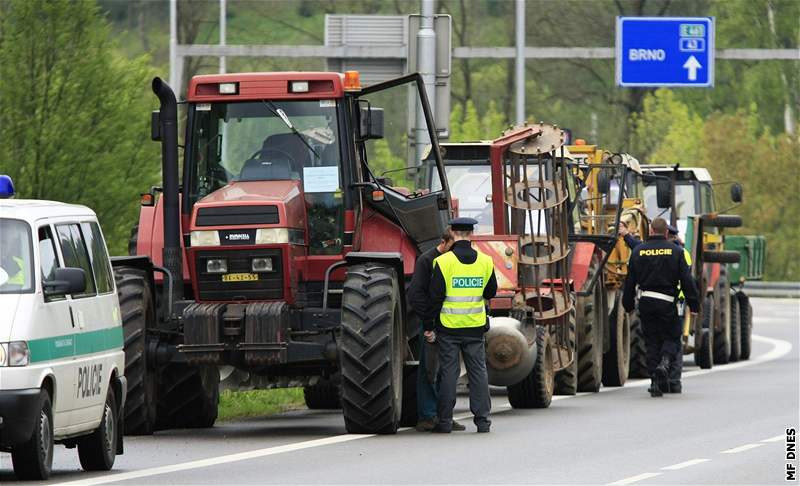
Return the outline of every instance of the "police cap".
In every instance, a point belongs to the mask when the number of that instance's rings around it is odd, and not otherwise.
[[[479,223],[476,219],[467,217],[460,217],[452,220],[450,222],[451,229],[455,231],[473,231],[475,225]]]
[[[668,224],[667,227],[668,233],[671,235],[678,235],[679,232],[677,228],[674,226],[670,224]]]

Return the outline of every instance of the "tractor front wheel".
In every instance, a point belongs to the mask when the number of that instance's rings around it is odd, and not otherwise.
[[[376,262],[349,266],[343,287],[342,302],[342,318],[340,344],[340,361],[342,381],[342,407],[346,428],[349,433],[371,433],[392,434],[396,432],[401,420],[404,361],[406,345],[402,321],[400,296],[397,273],[391,268]]]
[[[536,358],[533,369],[527,377],[517,384],[507,387],[509,403],[514,408],[548,408],[551,404],[554,388],[554,372],[552,352],[549,333],[544,326],[536,326]]]
[[[619,291],[615,300],[614,307],[609,318],[609,334],[610,339],[609,348],[603,358],[603,372],[602,381],[604,386],[623,386],[627,380],[629,370],[630,348],[630,323],[629,316],[623,307],[621,298],[622,294]]]

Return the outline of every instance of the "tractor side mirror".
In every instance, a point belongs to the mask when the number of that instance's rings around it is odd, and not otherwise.
[[[368,105],[360,108],[360,140],[380,139],[384,138],[384,110],[381,108],[375,108]]]
[[[156,141],[162,141],[160,126],[160,111],[155,110],[151,112],[151,140]]]
[[[611,178],[609,171],[601,169],[597,175],[597,185],[599,193],[604,194],[608,194],[610,190]]]
[[[741,203],[743,199],[743,189],[741,184],[737,182],[732,184],[730,191],[731,198],[732,202],[737,203]]]
[[[670,180],[665,178],[659,178],[655,180],[656,186],[656,192],[657,206],[662,209],[671,208],[671,202],[672,184]]]

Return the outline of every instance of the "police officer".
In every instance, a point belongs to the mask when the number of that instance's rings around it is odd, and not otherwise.
[[[647,350],[647,367],[652,380],[649,390],[652,397],[662,396],[662,389],[670,390],[668,379],[670,366],[677,360],[682,358],[680,339],[682,330],[677,316],[678,284],[683,289],[687,303],[693,315],[699,311],[698,293],[682,250],[671,241],[667,240],[668,228],[667,222],[662,218],[656,218],[651,222],[649,239],[632,250],[623,296],[623,306],[627,312],[632,312],[635,306],[636,288],[640,289],[639,309]]]
[[[423,337],[425,316],[431,316],[431,302],[429,290],[434,259],[449,251],[453,243],[453,238],[449,230],[443,234],[438,245],[425,252],[417,258],[414,273],[408,289],[409,302],[411,307],[420,318],[420,332],[419,364],[417,372],[417,419],[416,431],[431,431],[437,423],[437,383],[436,376],[438,369],[438,350],[436,344],[427,342]],[[465,430],[465,426],[453,421],[453,430]]]
[[[460,369],[459,355],[463,356],[468,375],[470,407],[478,433],[490,432],[489,414],[491,406],[485,357],[484,333],[489,329],[486,308],[487,300],[496,296],[497,282],[492,258],[471,248],[470,239],[477,221],[471,218],[456,218],[449,223],[454,240],[453,250],[436,258],[430,285],[430,296],[432,303],[432,315],[439,314],[437,323],[430,319],[425,322],[425,337],[438,342],[440,367],[439,374],[438,426],[433,430],[448,434],[452,429],[452,419],[456,398],[456,387]]]

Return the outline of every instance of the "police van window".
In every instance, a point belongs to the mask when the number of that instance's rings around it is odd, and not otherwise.
[[[58,262],[55,241],[49,226],[45,226],[38,229],[38,243],[40,259],[40,270],[42,282],[54,280],[55,276],[55,270],[60,267]],[[62,300],[66,297],[62,295],[46,296],[46,301]]]
[[[29,225],[25,222],[20,220],[7,218],[0,218],[0,294],[15,293],[33,293],[33,277],[32,266],[33,258]]]
[[[63,257],[65,266],[83,269],[86,275],[86,289],[84,293],[73,295],[74,298],[92,296],[96,294],[96,290],[94,277],[88,254],[87,252],[77,224],[56,225],[59,242]]]
[[[107,293],[113,291],[113,279],[106,250],[100,230],[97,223],[80,223],[81,231],[88,250],[96,281],[98,293]]]

